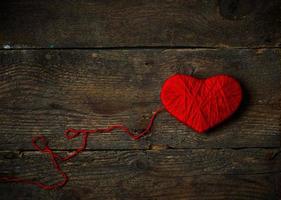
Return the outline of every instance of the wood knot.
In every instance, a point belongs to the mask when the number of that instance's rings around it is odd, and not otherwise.
[[[151,144],[149,147],[150,150],[154,150],[157,151],[169,149],[171,148],[169,145],[165,144]]]
[[[138,158],[134,160],[131,164],[134,168],[139,170],[144,171],[150,169],[150,164],[147,158],[143,157],[142,158]]]

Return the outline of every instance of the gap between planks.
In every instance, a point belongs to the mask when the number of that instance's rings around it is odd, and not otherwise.
[[[168,145],[164,145],[168,147],[165,147],[161,148],[161,147],[153,145],[152,144],[149,148],[145,148],[127,149],[122,149],[124,148],[116,149],[86,149],[82,152],[97,152],[116,151],[152,151],[171,150],[176,150],[174,151],[181,150],[237,150],[235,151],[250,149],[262,149],[267,150],[265,149],[276,150],[280,150],[276,153],[279,154],[281,153],[281,146],[279,147],[236,147],[238,148],[232,147],[228,148],[224,147],[220,147],[200,148],[177,148],[169,147]],[[34,149],[30,149],[26,148],[28,149],[24,149],[10,150],[0,149],[0,153],[7,152],[19,152],[20,155],[20,153],[31,152],[37,152],[39,151]],[[75,148],[71,149],[62,149],[52,148],[53,151],[60,152],[67,152],[75,150]]]
[[[216,50],[227,49],[248,50],[258,50],[277,49],[281,49],[281,45],[280,47],[272,46],[265,46],[247,47],[243,47],[243,46],[239,47],[235,47],[221,46],[223,47],[217,46],[212,47],[204,46],[124,46],[112,47],[108,46],[110,47],[55,47],[51,48],[43,47],[4,47],[0,48],[0,51],[24,50],[26,51],[31,50],[31,51],[38,50],[145,50],[156,49],[154,50],[173,49],[177,49],[179,50],[184,49],[189,50],[187,49],[194,50]]]

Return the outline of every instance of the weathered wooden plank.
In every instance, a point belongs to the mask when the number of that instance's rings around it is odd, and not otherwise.
[[[10,0],[0,3],[0,10],[1,15],[0,22],[0,47],[5,48],[32,48],[41,47],[45,48],[62,47],[116,47],[155,46],[197,46],[220,47],[236,47],[279,46],[281,41],[281,2],[277,0],[266,1],[260,0],[253,1],[215,0],[206,1],[202,0],[187,1],[183,0],[174,1],[144,0],[139,1],[121,0],[100,0],[94,1],[86,0],[72,1],[62,0],[58,1],[50,0],[34,0],[30,1]]]
[[[86,178],[81,176],[72,181],[69,185],[62,189],[54,191],[45,191],[29,186],[9,184],[0,184],[0,198],[7,200],[21,199],[28,200],[36,198],[42,200],[64,200],[66,199],[77,200],[81,199],[86,200],[91,199],[100,200],[113,200],[135,199],[174,200],[223,200],[227,199],[236,200],[280,200],[280,174],[274,175],[202,175],[191,177],[174,178],[156,177],[148,175],[141,177],[137,175],[132,177],[109,180],[94,180],[91,176]]]
[[[88,148],[91,149],[145,149],[154,148],[154,146],[162,146],[162,148],[230,148],[253,147],[280,147],[280,111],[273,109],[268,106],[260,106],[256,105],[246,109],[243,113],[239,113],[230,120],[219,127],[209,132],[209,134],[199,135],[172,117],[167,113],[160,114],[156,121],[151,134],[138,141],[134,141],[122,132],[104,133],[97,134],[89,137]],[[124,124],[128,124],[130,128],[140,130],[145,127],[148,119],[145,120],[141,117],[146,115],[151,107],[139,107],[140,113],[133,111],[130,114],[130,110],[121,114],[110,116],[104,116],[92,114],[86,115],[75,115],[71,112],[59,111],[26,111],[9,111],[2,109],[0,114],[1,122],[1,140],[0,145],[1,149],[17,150],[28,149],[33,149],[31,142],[32,135],[44,134],[48,139],[52,147],[58,149],[70,149],[78,147],[81,142],[81,138],[75,140],[70,142],[64,138],[63,132],[67,127],[84,128],[106,127],[110,124],[114,124],[118,121],[122,121]]]
[[[1,66],[0,71],[0,101],[1,149],[32,149],[30,142],[32,135],[40,133],[47,134],[55,148],[72,148],[71,143],[66,142],[62,137],[63,130],[69,127],[78,128],[91,128],[108,126],[110,124],[122,123],[127,125],[132,129],[140,130],[145,126],[152,111],[160,105],[159,94],[163,81],[172,74],[179,72],[204,77],[220,73],[224,73],[235,76],[242,84],[245,96],[241,108],[233,118],[207,135],[198,135],[177,121],[166,113],[162,113],[156,121],[152,136],[137,142],[133,141],[123,134],[119,133],[110,134],[106,133],[93,136],[89,144],[89,148],[96,149],[148,149],[152,145],[167,145],[175,148],[266,147],[280,147],[280,122],[281,80],[280,50],[170,50],[116,51],[67,50],[59,51],[30,51],[0,51]]]
[[[74,195],[73,199],[194,199],[235,199],[276,200],[280,198],[280,183],[281,177],[280,170],[281,162],[280,149],[247,149],[233,150],[229,149],[205,150],[187,150],[183,150],[113,151],[99,151],[85,152],[67,163],[63,164],[63,169],[70,175],[70,181],[68,185],[61,190],[50,192],[44,192],[31,186],[25,186],[10,184],[0,184],[0,195],[1,199],[12,199],[19,195],[28,199],[31,194],[44,199],[64,199]],[[0,167],[1,175],[12,173],[15,175],[21,175],[27,178],[36,178],[51,183],[61,179],[52,169],[45,156],[32,152],[24,152],[20,154],[16,152],[1,152],[1,163]]]

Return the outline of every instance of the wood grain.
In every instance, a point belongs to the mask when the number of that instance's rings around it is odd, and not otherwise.
[[[90,176],[87,178],[80,176],[71,182],[68,186],[58,190],[52,191],[43,191],[31,186],[22,185],[0,184],[1,191],[6,191],[0,194],[1,199],[34,199],[34,197],[41,200],[63,200],[67,199],[72,200],[77,200],[81,199],[86,200],[90,199],[101,200],[112,200],[110,199],[121,200],[141,199],[148,200],[171,200],[175,199],[180,200],[223,200],[227,199],[238,200],[280,200],[280,179],[281,175],[276,173],[275,177],[271,175],[212,175],[188,177],[169,178],[165,178],[165,174],[161,177],[155,177],[150,175],[134,176],[128,178],[124,177],[119,179],[108,179],[104,180],[102,175],[101,180],[93,179],[96,177]]]
[[[133,130],[141,130],[146,124],[153,110],[160,105],[159,94],[163,81],[169,76],[177,72],[191,74],[200,77],[205,77],[220,73],[224,73],[234,76],[241,82],[244,92],[244,99],[240,110],[228,121],[211,132],[212,138],[207,135],[198,135],[166,113],[161,113],[157,119],[151,136],[136,142],[121,133],[105,133],[96,135],[90,138],[89,149],[149,149],[156,145],[165,145],[174,148],[219,148],[264,147],[280,147],[280,104],[281,96],[280,89],[281,85],[280,76],[281,72],[280,57],[280,50],[179,50],[117,50],[107,51],[79,50],[27,51],[23,50],[1,51],[0,56],[2,65],[0,69],[0,114],[1,136],[0,149],[32,149],[30,142],[32,135],[42,133],[49,137],[54,148],[61,149],[68,149],[78,145],[79,140],[69,144],[63,137],[63,132],[67,127],[80,128],[87,128],[104,127],[110,124],[122,123],[128,126]]]
[[[58,1],[52,0],[32,0],[28,1],[16,0],[10,0],[1,3],[0,10],[1,15],[0,22],[0,46],[5,49],[12,48],[64,48],[117,47],[179,46],[220,47],[279,47],[281,42],[281,2],[277,0],[266,1],[262,0],[246,0],[242,1],[230,0],[194,0],[190,1],[180,0],[175,1],[145,0],[138,1],[122,0],[100,0],[94,1],[86,0],[72,1],[62,0]]]
[[[71,180],[67,186],[62,189],[42,195],[42,191],[33,187],[27,186],[8,184],[0,184],[0,190],[12,190],[14,198],[18,195],[25,196],[32,194],[43,199],[63,199],[75,195],[69,199],[108,199],[112,198],[117,199],[208,199],[251,199],[260,200],[270,199],[272,200],[280,198],[280,181],[281,175],[280,170],[281,162],[280,149],[244,149],[236,150],[226,149],[206,150],[202,149],[178,150],[149,150],[145,151],[141,150],[121,151],[99,151],[85,152],[69,162],[63,164],[63,168],[69,175]],[[1,160],[0,170],[2,175],[11,173],[29,178],[39,179],[48,183],[57,182],[60,178],[52,169],[45,156],[32,152],[7,152],[0,152]],[[6,197],[7,193],[3,193],[0,197]],[[60,152],[58,153],[64,154],[67,152]]]
[[[32,136],[42,133],[48,137],[50,147],[60,154],[68,154],[81,143],[81,137],[70,142],[64,139],[63,132],[66,128],[96,128],[118,123],[126,124],[132,131],[142,131],[152,113],[161,104],[159,95],[163,81],[174,73],[190,74],[202,78],[222,73],[234,76],[242,85],[244,97],[241,107],[233,117],[204,135],[199,135],[173,118],[165,111],[156,118],[152,133],[139,141],[133,141],[126,135],[120,132],[91,135],[85,152],[66,163],[62,163],[62,167],[70,177],[70,181],[65,187],[52,191],[44,191],[29,185],[0,183],[0,199],[78,200],[83,199],[122,200],[126,199],[171,200],[185,199],[192,200],[281,200],[281,194],[281,15],[281,1],[241,0],[141,0],[137,1],[123,0],[11,0],[0,3],[0,175],[14,175],[50,183],[61,180],[52,167],[47,156],[34,151],[31,142]]]

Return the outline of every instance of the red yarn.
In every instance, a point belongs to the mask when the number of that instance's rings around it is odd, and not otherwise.
[[[45,190],[51,190],[65,185],[68,181],[68,176],[61,168],[59,162],[64,162],[76,156],[86,148],[89,134],[108,132],[112,132],[114,130],[120,130],[129,135],[132,139],[137,140],[149,133],[157,114],[165,109],[180,121],[189,126],[200,133],[204,132],[213,127],[230,116],[238,107],[242,98],[242,92],[239,83],[234,79],[226,75],[219,75],[211,77],[207,79],[197,79],[191,76],[186,75],[176,74],[167,79],[164,84],[161,91],[161,99],[164,106],[156,110],[152,116],[145,130],[137,135],[133,134],[125,125],[115,125],[105,128],[100,128],[92,130],[83,130],[69,129],[65,130],[64,134],[67,139],[70,140],[79,136],[82,136],[82,142],[80,147],[67,156],[63,157],[53,152],[53,150],[48,146],[46,138],[42,135],[37,136],[32,139],[32,143],[35,149],[41,152],[49,155],[54,168],[63,178],[63,180],[51,185],[45,184],[39,181],[34,181],[16,177],[0,177],[0,181],[21,183],[34,185]],[[44,147],[42,148],[36,143],[40,142]]]
[[[48,185],[39,181],[34,181],[18,177],[10,176],[0,177],[0,181],[5,182],[11,182],[27,184],[34,185],[42,189],[47,190],[52,190],[65,185],[68,181],[68,177],[66,173],[62,170],[59,162],[64,162],[76,156],[85,149],[87,145],[88,137],[91,134],[98,133],[111,132],[114,130],[120,130],[129,135],[132,139],[137,140],[149,133],[156,117],[160,112],[164,110],[162,106],[154,112],[145,130],[140,133],[136,135],[132,132],[126,126],[122,125],[116,125],[110,126],[106,128],[99,128],[91,130],[86,130],[84,129],[78,130],[70,128],[64,131],[64,135],[68,140],[72,140],[72,139],[82,135],[82,141],[81,146],[74,151],[70,154],[64,157],[61,156],[56,153],[54,153],[52,149],[48,146],[45,136],[41,135],[36,136],[32,138],[32,144],[34,148],[42,153],[49,154],[50,158],[54,168],[63,178],[63,180],[51,185]],[[41,147],[36,143],[40,142],[43,147]]]
[[[176,74],[167,79],[163,85],[160,96],[163,104],[168,112],[182,122],[200,133],[204,132],[213,127],[230,116],[238,107],[242,98],[242,92],[239,83],[231,77],[226,75],[219,75],[204,79],[197,79],[191,76],[179,74]]]

